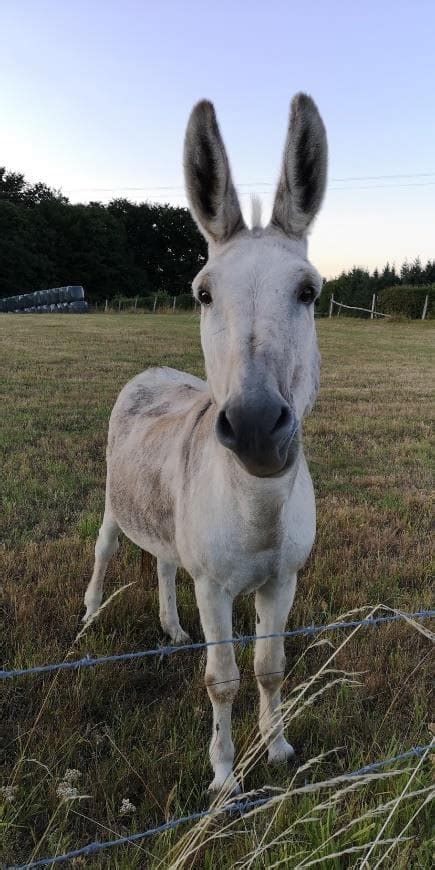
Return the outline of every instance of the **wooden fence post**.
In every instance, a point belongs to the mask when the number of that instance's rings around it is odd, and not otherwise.
[[[372,302],[370,318],[371,319],[373,320],[374,318],[375,307],[376,297],[375,292],[372,297]]]
[[[154,314],[156,310],[157,300],[157,295],[155,295],[153,307],[153,312]]]
[[[134,309],[136,312],[137,308],[138,298],[136,295],[134,305]]]
[[[329,313],[329,318],[333,317],[332,316],[334,301],[334,294],[332,294],[330,298]]]
[[[175,311],[176,303],[176,298],[174,295],[173,304],[173,312]]]
[[[427,311],[428,306],[429,296],[430,295],[426,294],[424,304],[422,313],[421,318],[423,321],[426,317]]]
[[[118,311],[122,310],[121,309],[121,299],[119,299],[118,302]]]

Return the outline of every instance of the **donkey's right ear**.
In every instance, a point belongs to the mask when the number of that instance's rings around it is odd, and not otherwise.
[[[228,159],[217,121],[213,103],[203,100],[194,107],[191,113],[186,131],[184,147],[184,167],[186,190],[191,212],[205,238],[210,242],[217,244],[225,242],[245,227],[236,191],[233,183]]]

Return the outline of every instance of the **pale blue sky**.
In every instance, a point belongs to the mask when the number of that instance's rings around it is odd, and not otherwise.
[[[183,134],[189,111],[196,100],[206,96],[214,101],[245,210],[249,209],[249,192],[262,192],[266,216],[271,210],[271,192],[277,176],[291,96],[300,89],[314,96],[327,126],[330,149],[330,180],[325,205],[311,236],[311,259],[327,277],[355,264],[373,267],[420,256],[424,260],[435,257],[435,7],[433,0],[367,0],[363,3],[338,0],[219,2],[160,0],[0,0],[0,164],[62,189],[72,201],[107,200],[117,195],[185,204],[181,162]]]

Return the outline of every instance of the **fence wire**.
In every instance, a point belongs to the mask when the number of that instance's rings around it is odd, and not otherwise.
[[[274,804],[270,796],[249,800],[239,800],[221,807],[215,807],[170,820],[152,828],[112,840],[91,842],[84,846],[63,854],[47,857],[21,865],[11,865],[5,870],[27,870],[67,861],[83,856],[88,856],[105,849],[123,845],[132,844],[140,840],[175,829],[181,825],[197,821],[208,816],[216,816],[224,814],[237,814],[242,816],[250,810],[268,803]],[[425,746],[415,746],[405,752],[389,758],[379,760],[345,775],[349,778],[366,775],[378,769],[416,756],[420,757],[430,752],[435,747],[433,742]]]
[[[435,610],[421,610],[412,614],[402,613],[367,618],[360,620],[344,621],[321,625],[314,625],[302,627],[290,631],[259,635],[246,635],[210,642],[202,642],[169,646],[161,646],[154,649],[95,657],[87,656],[83,658],[71,661],[33,666],[26,668],[7,670],[0,670],[0,679],[9,679],[26,675],[48,673],[53,671],[72,670],[117,662],[139,660],[147,657],[166,656],[182,652],[202,650],[208,647],[226,644],[236,644],[243,645],[254,641],[280,637],[287,638],[313,635],[330,630],[349,629],[361,626],[373,626],[377,624],[392,622],[403,620],[431,618],[435,617]]]

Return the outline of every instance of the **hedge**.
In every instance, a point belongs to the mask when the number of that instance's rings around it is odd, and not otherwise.
[[[435,296],[435,285],[417,286],[419,285],[397,285],[392,287],[381,290],[378,295],[377,300],[377,309],[382,312],[388,314],[399,314],[414,319],[421,318],[426,295],[429,296],[427,312],[426,316],[430,316]]]
[[[186,294],[181,294],[176,297],[176,309],[185,310],[193,310],[195,302],[193,295],[190,293]]]

